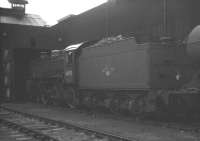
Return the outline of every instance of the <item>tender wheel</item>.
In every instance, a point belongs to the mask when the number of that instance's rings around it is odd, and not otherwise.
[[[45,95],[42,95],[41,98],[41,103],[46,105],[47,103],[48,105],[49,100],[48,99]]]
[[[114,99],[111,101],[110,110],[111,112],[116,114],[119,113],[119,100],[118,99]]]
[[[75,88],[71,87],[69,87],[65,89],[63,96],[64,98],[62,99],[64,99],[66,104],[71,108],[75,108],[79,103],[76,95],[77,92],[76,92]]]

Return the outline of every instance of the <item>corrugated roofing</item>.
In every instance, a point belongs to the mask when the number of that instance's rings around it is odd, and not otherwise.
[[[28,1],[26,0],[7,0],[11,3],[16,4],[28,4]]]
[[[20,17],[9,15],[0,15],[0,23],[11,24],[25,25],[36,26],[44,26],[48,25],[46,23],[40,16],[31,14],[26,14],[22,17]]]

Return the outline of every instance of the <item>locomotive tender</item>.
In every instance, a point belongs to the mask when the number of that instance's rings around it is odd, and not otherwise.
[[[164,112],[172,112],[178,114],[182,113],[187,114],[190,112],[198,113],[200,106],[198,102],[200,98],[198,85],[198,73],[199,69],[197,64],[192,61],[191,56],[198,51],[198,47],[194,45],[194,42],[190,43],[191,38],[197,37],[196,30],[200,28],[195,28],[193,32],[189,35],[188,44],[180,43],[170,40],[153,43],[150,42],[138,44],[134,38],[124,38],[120,37],[114,38],[108,38],[93,44],[89,43],[82,44],[79,48],[72,50],[60,50],[57,54],[47,56],[34,61],[31,66],[30,91],[32,91],[31,98],[46,103],[51,103],[55,104],[59,103],[66,104],[70,106],[84,106],[88,108],[104,108],[116,112],[128,112],[134,114]]]

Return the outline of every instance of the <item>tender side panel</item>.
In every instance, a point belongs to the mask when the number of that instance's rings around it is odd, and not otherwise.
[[[79,84],[80,88],[85,89],[118,89],[116,90],[125,89],[145,89],[149,88],[148,81],[149,81],[148,70],[148,56],[146,51],[148,47],[147,45],[137,46],[134,39],[126,39],[128,40],[116,41],[116,42],[99,46],[93,47],[84,48],[81,55],[79,59]]]
[[[161,89],[167,89],[165,88],[174,89],[179,88],[191,78],[192,70],[193,69],[188,57],[187,56],[183,47],[171,46],[164,46],[161,44],[152,44],[150,50],[149,50],[151,58],[151,67],[150,65],[151,71],[150,70],[151,75],[151,79],[150,84],[152,88]]]

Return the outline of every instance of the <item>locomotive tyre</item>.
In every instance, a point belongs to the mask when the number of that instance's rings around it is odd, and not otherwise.
[[[63,100],[64,99],[66,104],[71,108],[73,108],[77,107],[77,106],[79,103],[79,101],[76,95],[77,95],[77,92],[75,88],[71,87],[66,87],[68,88],[65,88],[63,96]]]
[[[111,112],[115,114],[119,113],[120,112],[119,105],[119,100],[117,99],[113,99],[111,102],[110,107],[109,107]]]
[[[42,96],[41,94],[41,100],[40,98],[41,103],[45,105],[49,104],[49,100],[50,101],[48,97],[48,95],[47,97],[44,93]]]

